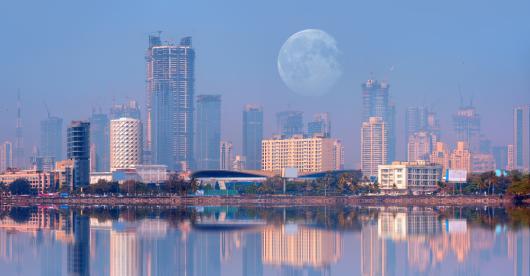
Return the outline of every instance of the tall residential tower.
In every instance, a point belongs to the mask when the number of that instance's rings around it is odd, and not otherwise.
[[[192,46],[192,37],[183,37],[178,45],[161,42],[160,34],[149,36],[149,46],[146,53],[147,85],[147,127],[146,148],[150,153],[153,163],[166,165],[172,169],[188,170],[193,167],[193,145],[194,139],[193,135],[194,119],[194,69],[195,51]]]

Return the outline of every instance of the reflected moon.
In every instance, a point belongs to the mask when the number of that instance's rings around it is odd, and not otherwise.
[[[291,35],[281,48],[278,57],[277,65],[279,74],[283,81],[289,89],[298,94],[306,96],[319,96],[328,92],[335,84],[342,74],[339,58],[340,52],[337,46],[336,40],[330,35],[322,30],[314,29],[307,29]]]

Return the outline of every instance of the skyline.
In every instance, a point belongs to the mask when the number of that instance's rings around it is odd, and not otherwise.
[[[524,35],[530,31],[524,24],[527,20],[522,12],[529,3],[519,2],[516,7],[505,5],[477,6],[480,13],[475,15],[473,23],[467,23],[465,15],[474,7],[472,3],[461,4],[458,10],[447,10],[451,4],[440,7],[445,14],[453,15],[454,21],[439,24],[440,13],[430,9],[435,5],[419,4],[413,8],[388,5],[362,4],[377,9],[386,20],[382,23],[372,21],[369,30],[361,25],[347,26],[339,20],[360,21],[364,15],[357,12],[351,19],[344,14],[354,6],[346,5],[345,13],[334,7],[323,9],[321,14],[312,14],[316,7],[309,3],[307,11],[285,27],[278,23],[262,26],[264,15],[274,7],[266,6],[256,19],[249,18],[244,5],[232,13],[245,15],[249,26],[231,29],[238,23],[228,20],[220,32],[212,22],[220,18],[207,19],[208,15],[167,21],[147,7],[144,21],[128,25],[143,7],[134,4],[125,7],[117,26],[104,26],[104,22],[96,25],[89,16],[73,20],[72,15],[62,15],[43,23],[44,33],[33,33],[42,45],[28,42],[29,25],[15,31],[1,26],[8,37],[21,42],[0,46],[5,66],[0,69],[0,90],[4,96],[1,105],[0,139],[14,141],[16,92],[20,88],[22,96],[25,151],[28,156],[33,145],[38,145],[38,123],[47,117],[43,102],[50,107],[52,116],[62,117],[65,124],[71,120],[88,119],[94,107],[108,111],[113,101],[120,104],[128,99],[137,100],[145,117],[145,51],[148,33],[161,29],[164,35],[177,43],[180,36],[192,35],[197,54],[195,94],[221,94],[223,99],[221,140],[233,141],[235,153],[241,153],[241,111],[246,103],[260,104],[264,111],[264,138],[270,137],[276,126],[275,113],[289,109],[304,111],[304,124],[316,113],[329,112],[333,127],[333,137],[341,139],[345,147],[346,167],[354,167],[358,163],[361,115],[361,84],[370,78],[389,81],[391,99],[397,107],[397,157],[405,161],[403,134],[405,111],[408,107],[438,103],[433,109],[439,116],[444,140],[453,143],[452,116],[459,108],[460,92],[467,102],[474,95],[474,104],[482,118],[482,132],[497,145],[511,144],[513,140],[513,107],[530,102],[530,51],[530,39]],[[282,82],[276,69],[276,57],[281,46],[289,36],[301,30],[314,27],[323,29],[335,38],[342,53],[343,75],[334,89],[322,97],[303,97],[290,91]],[[22,17],[17,3],[9,3],[20,19],[13,20],[11,13],[4,20],[20,23],[25,16],[33,16],[36,21],[41,15],[35,13],[42,4],[38,4]],[[60,19],[72,19],[73,25],[53,31],[57,41],[37,38],[51,32]],[[396,9],[413,18],[390,22],[397,18],[389,11]],[[286,14],[295,8],[288,3],[284,11],[279,11],[279,22],[286,22]],[[114,3],[101,13],[108,16],[123,7]],[[98,15],[99,9],[87,9],[87,15]],[[426,20],[424,27],[412,24],[418,19]],[[181,4],[191,5],[190,10],[200,9],[201,4]],[[332,12],[337,13],[337,20],[325,17]],[[73,49],[81,49],[84,55],[80,56]],[[253,32],[264,32],[263,39]],[[416,38],[410,37],[411,33],[422,34]],[[231,3],[221,9],[235,8]],[[68,28],[81,27],[77,33]],[[481,24],[480,32],[471,32]],[[285,99],[280,104],[270,100]],[[404,25],[398,34],[391,33]],[[65,4],[62,11],[73,8]],[[126,24],[124,31],[115,31]],[[47,5],[44,10],[54,14]],[[75,105],[78,100],[87,105]],[[102,21],[113,19],[103,16]],[[230,49],[228,54],[222,49]]]

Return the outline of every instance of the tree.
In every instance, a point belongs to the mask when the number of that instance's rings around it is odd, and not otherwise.
[[[27,179],[19,178],[10,184],[9,189],[12,195],[27,195],[31,193],[32,191],[31,186],[28,180]]]
[[[526,175],[519,180],[515,180],[508,188],[508,193],[518,197],[522,196],[526,196],[530,195],[530,179],[528,175]]]

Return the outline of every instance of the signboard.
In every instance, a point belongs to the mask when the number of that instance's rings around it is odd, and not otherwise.
[[[467,171],[465,170],[458,170],[448,169],[446,173],[446,182],[457,183],[465,183],[467,180]]]
[[[287,178],[297,178],[298,176],[298,169],[296,168],[291,167],[287,167],[282,170],[282,177]]]

